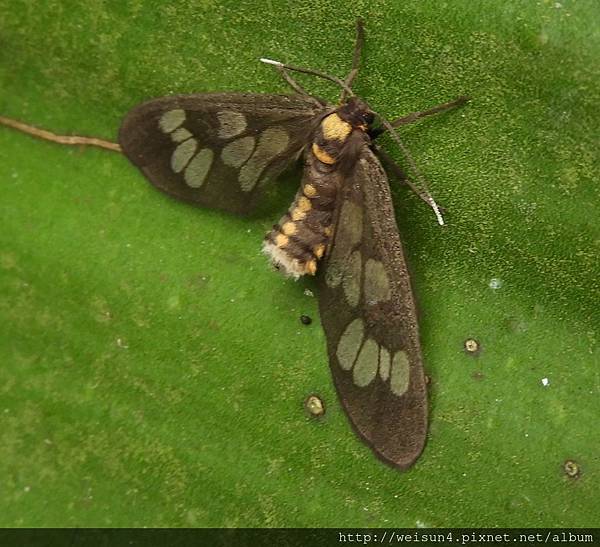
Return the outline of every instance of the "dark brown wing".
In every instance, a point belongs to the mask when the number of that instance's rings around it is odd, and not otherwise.
[[[297,156],[309,139],[322,109],[311,99],[295,96],[227,93],[163,97],[138,105],[127,114],[120,127],[119,142],[126,155],[156,187],[182,200],[239,214],[246,214],[253,208],[265,184],[279,175]]]
[[[408,273],[397,228],[386,174],[371,150],[365,148],[356,164],[356,168],[340,192],[336,214],[336,223],[332,246],[321,269],[319,298],[320,312],[326,336],[331,370],[340,400],[354,428],[380,458],[391,465],[404,469],[413,464],[423,450],[427,431],[427,396],[420,347],[416,311]]]

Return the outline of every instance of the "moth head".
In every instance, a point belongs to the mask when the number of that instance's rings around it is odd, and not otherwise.
[[[374,112],[370,109],[369,105],[363,100],[355,96],[353,96],[348,98],[346,102],[339,108],[337,112],[340,117],[354,128],[360,129],[364,131],[368,131],[374,122],[375,116]]]

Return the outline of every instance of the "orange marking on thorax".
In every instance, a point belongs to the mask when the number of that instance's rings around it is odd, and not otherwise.
[[[321,126],[323,135],[326,140],[330,140],[334,139],[344,141],[353,129],[350,124],[342,120],[337,113],[333,113],[323,119]]]

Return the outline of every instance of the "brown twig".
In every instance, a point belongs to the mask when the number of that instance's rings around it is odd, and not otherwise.
[[[57,135],[49,131],[41,129],[35,127],[7,117],[0,116],[0,124],[7,126],[41,139],[65,145],[79,145],[94,146],[117,152],[122,152],[120,145],[116,143],[97,138],[90,137]]]

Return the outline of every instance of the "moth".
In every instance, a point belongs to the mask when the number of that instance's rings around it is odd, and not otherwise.
[[[180,200],[241,215],[251,212],[267,189],[285,169],[301,158],[304,169],[299,189],[289,209],[263,240],[263,250],[277,268],[288,276],[317,275],[320,316],[326,336],[330,368],[339,399],[355,431],[382,461],[401,469],[409,468],[421,454],[426,440],[428,417],[427,393],[414,298],[395,217],[388,180],[382,162],[434,209],[439,223],[443,223],[441,212],[427,191],[418,190],[389,156],[377,147],[374,140],[383,133],[389,133],[405,155],[413,174],[424,184],[423,178],[395,131],[397,127],[465,103],[465,97],[390,122],[375,113],[367,103],[353,94],[352,84],[358,72],[364,38],[363,22],[358,21],[352,68],[344,80],[317,71],[261,59],[275,67],[294,91],[293,95],[226,93],[166,96],[135,106],[124,118],[118,135],[120,149],[155,187]],[[334,82],[343,91],[338,105],[310,95],[292,76],[291,72],[304,72]]]

